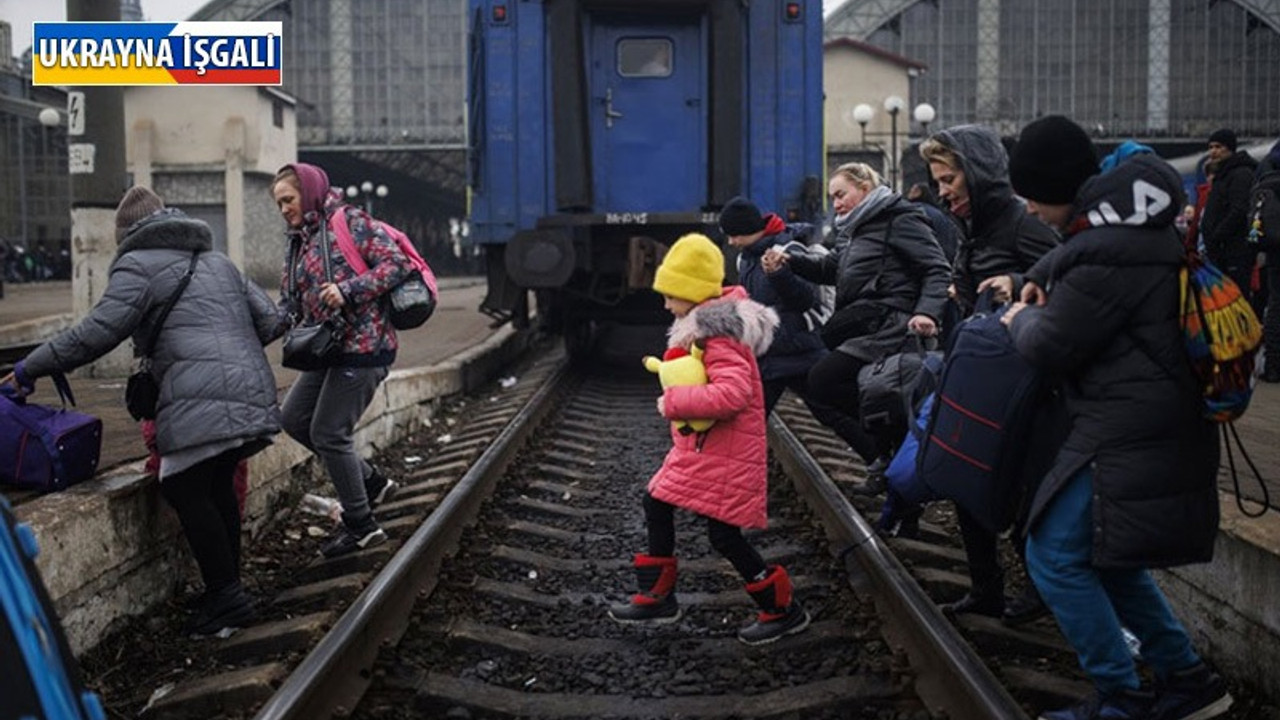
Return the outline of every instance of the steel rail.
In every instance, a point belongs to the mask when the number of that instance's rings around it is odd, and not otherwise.
[[[810,507],[817,514],[842,555],[856,591],[863,580],[873,586],[879,612],[890,616],[889,626],[901,632],[901,637],[894,637],[905,646],[917,675],[917,692],[933,711],[945,711],[948,717],[960,720],[1029,720],[1026,714],[896,557],[861,516],[786,424],[775,415],[769,421],[770,447]]]
[[[555,400],[571,377],[563,361],[450,491],[435,510],[394,555],[314,649],[287,678],[256,715],[256,720],[314,719],[324,717],[350,715],[372,680],[372,667],[380,648],[398,642],[417,600],[430,594],[436,585],[439,566],[452,551],[465,526],[472,522],[504,471],[541,420],[555,405]]]

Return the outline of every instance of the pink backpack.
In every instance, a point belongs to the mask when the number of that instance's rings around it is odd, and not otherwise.
[[[389,301],[389,318],[393,327],[402,330],[415,328],[425,323],[434,310],[438,296],[437,281],[430,267],[418,252],[409,237],[400,230],[381,220],[373,219],[376,225],[395,241],[410,265],[411,274],[388,293]],[[357,274],[368,272],[368,266],[356,247],[347,222],[345,207],[332,213],[329,219],[329,226],[338,248],[348,263]]]

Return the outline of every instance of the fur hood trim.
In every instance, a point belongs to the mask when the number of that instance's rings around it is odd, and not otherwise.
[[[690,348],[695,342],[701,345],[707,339],[718,337],[727,337],[746,344],[757,357],[765,353],[771,344],[780,321],[775,310],[750,299],[745,290],[739,286],[725,287],[720,298],[707,301],[697,306],[684,317],[676,320],[668,331],[669,347]]]
[[[118,246],[117,258],[132,251],[150,249],[174,249],[186,251],[208,251],[212,249],[212,231],[205,222],[191,218],[176,209],[166,208],[136,223],[128,229],[127,234]]]

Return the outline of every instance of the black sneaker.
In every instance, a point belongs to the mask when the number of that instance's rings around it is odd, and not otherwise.
[[[199,637],[217,635],[225,631],[232,631],[252,624],[256,619],[256,612],[250,599],[238,581],[229,586],[207,594],[207,601],[191,618],[187,623],[185,629],[186,634]]]
[[[654,625],[674,623],[682,617],[682,611],[673,591],[659,600],[639,603],[633,602],[611,606],[608,612],[610,618],[622,624],[650,624]]]
[[[753,623],[741,629],[738,634],[738,639],[746,645],[758,645],[770,643],[788,635],[799,633],[809,626],[811,619],[809,613],[794,599],[782,615],[771,615],[762,612]]]
[[[321,555],[327,558],[331,558],[352,553],[387,542],[387,536],[370,514],[359,523],[349,524],[344,514],[342,522],[320,550]]]
[[[1051,613],[1034,587],[1028,586],[1024,592],[1016,598],[1007,602],[1001,619],[1004,625],[1012,627],[1020,626],[1032,622]]]
[[[1081,703],[1070,707],[1041,713],[1037,720],[1145,720],[1150,717],[1149,712],[1152,700],[1149,694],[1136,690],[1124,690],[1119,692],[1105,696],[1096,695]]]
[[[1211,670],[1202,662],[1189,669],[1172,673],[1170,677],[1157,685],[1156,700],[1151,713],[1152,720],[1208,720],[1226,713],[1234,701],[1220,676]]]
[[[372,475],[364,480],[364,484],[370,509],[375,508],[380,505],[391,500],[397,492],[399,485],[382,474],[375,468]]]

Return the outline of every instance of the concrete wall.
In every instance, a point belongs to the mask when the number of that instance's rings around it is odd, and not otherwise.
[[[1280,616],[1280,564],[1275,561],[1280,552],[1280,523],[1247,518],[1241,514],[1232,494],[1220,493],[1222,518],[1212,563],[1177,568],[1157,574],[1157,579],[1194,640],[1197,650],[1230,676],[1251,683],[1272,699],[1280,696]]]
[[[179,579],[194,571],[175,515],[160,497],[157,481],[141,473],[139,462],[64,491],[37,498],[16,508],[19,520],[32,526],[42,549],[36,560],[76,655],[91,649],[114,625],[132,615],[141,614],[172,595]],[[400,440],[435,413],[438,399],[474,389],[494,376],[523,350],[523,338],[507,327],[457,358],[431,367],[392,371],[359,423],[356,439],[358,450],[366,455]],[[250,460],[250,491],[246,499],[244,529],[252,537],[259,534],[276,511],[288,505],[300,495],[297,479],[322,472],[311,454],[281,433],[274,444]]]
[[[882,146],[886,154],[891,144],[891,119],[882,106],[886,97],[896,95],[907,101],[910,97],[909,75],[901,64],[842,45],[832,45],[824,48],[824,74],[826,141],[828,146],[834,148],[847,148],[861,145],[862,139],[861,127],[852,119],[853,108],[862,102],[870,105],[876,112],[866,128],[867,144]],[[899,150],[903,145],[907,134],[911,108],[907,107],[898,115]]]

